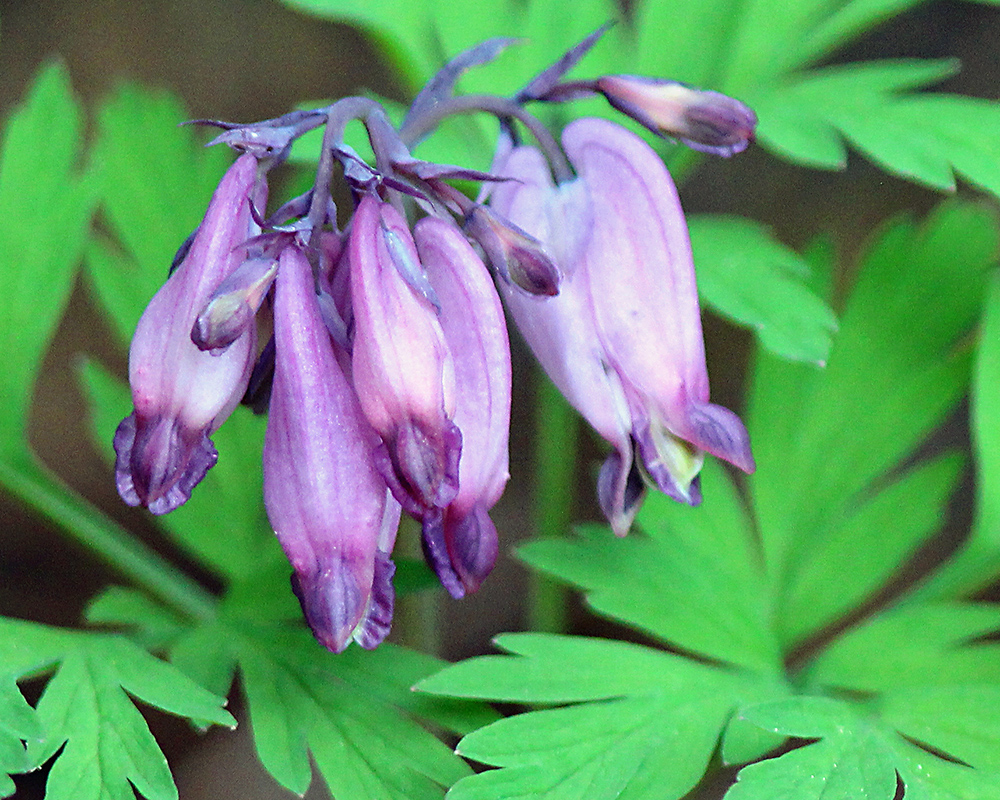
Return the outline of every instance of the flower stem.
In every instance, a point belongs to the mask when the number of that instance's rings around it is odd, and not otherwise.
[[[579,425],[577,415],[550,381],[538,370],[536,374],[535,493],[532,512],[535,536],[565,536],[572,522],[576,486],[575,473],[577,458]],[[566,591],[562,585],[536,572],[532,574],[529,590],[529,622],[531,631],[561,632],[567,629]]]
[[[0,458],[0,483],[31,508],[36,510],[82,544],[119,573],[129,578],[173,608],[196,619],[209,619],[215,615],[217,601],[209,592],[162,557],[138,541],[126,530],[111,520],[42,467],[24,457],[24,463],[12,463],[15,459]]]

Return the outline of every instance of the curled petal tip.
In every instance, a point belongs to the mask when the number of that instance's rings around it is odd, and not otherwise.
[[[478,589],[484,579],[492,570],[498,554],[498,534],[485,506],[481,502],[464,512],[451,508],[442,513],[426,515],[422,527],[422,544],[427,561],[438,576],[442,584],[454,598],[458,599]]]
[[[151,419],[139,418],[133,413],[119,424],[114,437],[114,446],[116,453],[116,483],[120,495],[127,504],[133,506],[143,505],[156,515],[165,514],[181,506],[189,499],[194,488],[218,459],[218,453],[208,436],[202,430],[192,431],[185,430],[176,419],[161,417]]]
[[[752,474],[756,467],[751,450],[748,432],[739,417],[733,411],[721,406],[707,403],[695,405],[689,412],[688,421],[690,428],[689,440],[706,451],[729,462],[747,474]]]
[[[351,563],[342,557],[333,560],[323,568],[309,573],[296,571],[291,578],[292,588],[301,605],[306,620],[316,639],[327,649],[336,653],[342,652],[352,639],[363,612],[365,591],[360,586]]]
[[[376,466],[395,498],[409,514],[420,517],[427,511],[445,507],[455,498],[459,487],[459,467],[462,445],[462,432],[450,421],[445,422],[440,437],[416,423],[409,421],[400,425],[395,440],[378,445],[373,454]]]
[[[597,492],[599,504],[614,533],[620,537],[628,533],[645,494],[645,485],[634,461],[630,456],[627,460],[616,450],[607,457],[600,470],[597,482]]]
[[[352,637],[365,649],[373,649],[381,643],[390,632],[394,609],[395,592],[392,581],[395,571],[395,565],[387,555],[381,551],[376,553],[373,582],[366,610]]]

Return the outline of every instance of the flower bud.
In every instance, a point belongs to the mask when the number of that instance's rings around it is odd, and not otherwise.
[[[258,257],[245,260],[215,291],[196,320],[191,332],[191,339],[198,348],[218,355],[250,327],[277,272],[277,259]]]
[[[486,206],[477,205],[467,214],[464,227],[467,234],[479,243],[497,274],[506,282],[513,283],[530,294],[552,296],[559,292],[560,273],[540,242],[514,225],[504,220]]]
[[[718,92],[695,89],[679,82],[626,75],[610,75],[599,79],[594,83],[611,105],[659,135],[676,137],[693,149],[722,156],[729,156],[742,152],[753,138],[757,121],[755,113],[741,102]]]

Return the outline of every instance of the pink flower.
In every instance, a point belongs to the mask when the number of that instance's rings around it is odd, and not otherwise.
[[[204,218],[182,262],[149,303],[138,324],[129,354],[129,375],[135,411],[120,424],[115,436],[117,488],[127,504],[146,506],[153,514],[164,514],[183,504],[218,456],[209,436],[223,423],[243,395],[255,355],[255,334],[252,325],[216,354],[201,351],[190,339],[193,325],[214,291],[247,258],[240,245],[259,231],[251,218],[250,201],[257,183],[257,159],[246,153],[231,166],[215,191]]]
[[[363,416],[357,398],[338,362],[329,333],[321,317],[311,266],[299,248],[290,245],[281,252],[275,295],[275,368],[264,447],[264,498],[269,519],[294,570],[293,587],[315,637],[329,650],[340,653],[353,639],[366,648],[374,648],[389,632],[394,602],[392,578],[395,569],[390,557],[401,510],[373,465],[371,451],[378,439]]]
[[[377,465],[394,494],[408,512],[419,518],[426,510],[448,506],[458,491],[458,464],[462,445],[461,434],[452,419],[455,408],[455,380],[453,360],[406,222],[393,207],[370,195],[363,198],[353,218],[349,246],[349,263],[354,334],[352,357],[354,384],[366,418],[382,438],[383,445],[376,453]]]
[[[455,409],[453,421],[461,432],[462,448],[459,469],[458,493],[443,510],[435,509],[422,515],[424,552],[447,590],[456,598],[477,589],[493,566],[498,552],[497,533],[488,513],[502,493],[508,478],[508,445],[511,393],[511,367],[508,341],[501,303],[485,266],[457,227],[441,219],[428,217],[416,224],[414,236],[420,259],[441,306],[440,323],[453,358],[455,379]]]
[[[505,296],[516,323],[552,380],[615,450],[602,469],[597,488],[601,504],[617,534],[627,533],[642,493],[642,484],[633,459],[637,450],[646,473],[663,492],[691,505],[700,501],[697,477],[706,451],[750,472],[755,468],[745,427],[734,413],[710,402],[694,271],[686,225],[675,187],[660,158],[641,139],[614,123],[599,119],[581,119],[570,124],[563,133],[563,146],[579,177],[556,187],[541,154],[533,148],[518,147],[494,170],[516,179],[496,186],[491,204],[502,215],[545,244],[564,274],[557,297],[541,298],[504,287]]]

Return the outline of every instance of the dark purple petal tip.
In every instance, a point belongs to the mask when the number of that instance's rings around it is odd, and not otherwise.
[[[725,407],[713,404],[702,404],[691,407],[688,415],[689,433],[688,437],[692,444],[710,453],[731,463],[746,473],[751,475],[755,470],[755,462],[751,450],[748,432],[739,417],[733,412]]]
[[[390,632],[394,609],[395,592],[392,581],[395,571],[395,565],[387,554],[379,551],[375,555],[373,585],[364,616],[353,636],[360,646],[366,649],[373,649],[381,643]]]
[[[299,601],[308,625],[318,642],[332,652],[341,653],[351,641],[361,615],[366,592],[359,585],[351,562],[341,557],[328,563],[324,568],[311,573],[294,572],[291,578],[292,589]]]
[[[116,482],[119,493],[126,503],[133,506],[142,505],[155,515],[165,514],[181,506],[189,499],[194,488],[217,461],[219,455],[205,431],[185,431],[175,418],[159,417],[140,421],[134,413],[120,423],[114,437],[114,446],[116,453]]]
[[[645,494],[645,486],[634,459],[629,459],[627,464],[620,453],[614,451],[607,457],[600,470],[597,482],[597,494],[600,507],[616,535],[623,536],[627,534]]]

